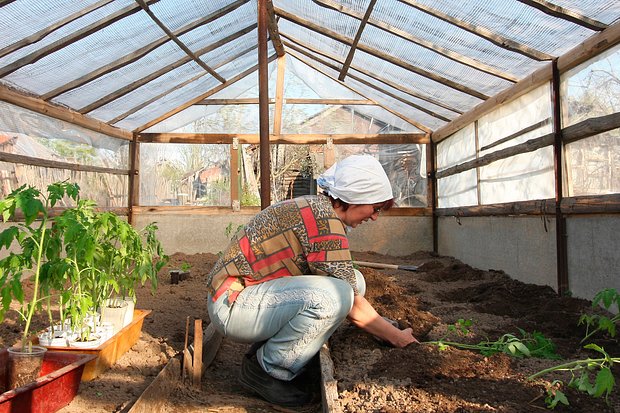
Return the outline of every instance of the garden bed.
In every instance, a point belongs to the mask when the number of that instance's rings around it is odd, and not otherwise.
[[[558,362],[538,359],[516,359],[500,354],[488,358],[474,352],[450,348],[444,352],[431,345],[414,345],[402,350],[385,347],[366,334],[344,324],[330,342],[339,396],[337,407],[346,412],[519,412],[544,411],[544,383],[550,383],[554,376],[531,382],[526,379],[527,375]],[[356,260],[419,265],[420,272],[361,268],[369,284],[367,296],[384,315],[397,319],[402,327],[411,326],[420,341],[442,338],[449,325],[461,318],[474,320],[470,335],[459,338],[473,343],[485,338],[495,339],[506,332],[517,333],[517,326],[527,331],[537,330],[554,341],[566,361],[591,356],[578,346],[584,330],[576,324],[579,314],[590,307],[590,302],[570,297],[558,297],[550,288],[518,283],[500,272],[473,269],[450,257],[437,257],[427,253],[417,253],[407,257],[393,257],[368,253],[353,253]],[[169,264],[159,272],[160,285],[155,296],[151,296],[147,287],[138,291],[138,307],[154,310],[145,320],[140,340],[108,370],[94,380],[82,383],[79,394],[61,413],[79,413],[126,412],[172,356],[183,350],[186,316],[201,318],[207,323],[205,278],[217,257],[212,254],[174,254]],[[238,384],[237,377],[242,355],[248,346],[224,339],[215,360],[207,370],[200,388],[196,389],[188,384],[177,383],[163,409],[167,412],[258,412],[287,411],[264,402]],[[567,390],[571,408],[558,406],[556,412],[620,412],[617,383],[610,408],[601,400]],[[191,264],[191,277],[176,284],[170,284],[169,270],[184,262]],[[1,326],[0,346],[19,335],[10,318]],[[612,355],[620,354],[618,340],[597,341]],[[302,411],[321,412],[320,395],[317,402]]]

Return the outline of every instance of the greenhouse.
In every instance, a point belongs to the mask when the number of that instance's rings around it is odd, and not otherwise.
[[[543,409],[577,412],[620,412],[620,344],[618,335],[620,292],[620,2],[612,0],[231,0],[0,0],[0,271],[0,412],[243,412],[266,411],[347,412],[528,412]],[[235,340],[210,320],[213,274],[245,267],[230,252],[237,240],[250,265],[243,289],[275,281],[261,272],[264,266],[346,279],[313,265],[316,253],[336,257],[365,278],[365,294],[352,287],[377,313],[416,340],[402,347],[349,314],[302,371],[291,373],[313,400],[293,407],[236,382],[243,356],[255,339]],[[330,198],[337,219],[303,224],[310,250],[288,254],[298,228],[278,235],[288,248],[266,251],[267,243],[242,247],[263,215],[278,206],[296,204]],[[372,158],[390,183],[393,203],[338,200],[322,182],[336,166]],[[39,380],[13,383],[12,346],[35,344],[45,353]],[[104,306],[133,308],[109,322],[111,334],[86,351],[70,347],[69,335],[104,327]],[[52,404],[42,393],[54,385],[51,366],[72,365],[73,394]],[[65,324],[73,327],[60,344],[45,345],[37,333],[48,328],[48,339]],[[348,220],[359,205],[372,205],[371,214],[352,225]],[[283,215],[263,227],[287,225]],[[339,251],[330,250],[337,227]]]

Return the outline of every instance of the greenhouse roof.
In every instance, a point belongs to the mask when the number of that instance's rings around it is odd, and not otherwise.
[[[342,83],[353,96],[369,100],[424,132],[434,131],[518,82],[620,19],[620,3],[616,0],[460,0],[267,0],[270,40],[267,51],[270,61],[285,54],[325,77]],[[256,79],[258,64],[257,0],[83,0],[0,0],[0,81],[5,86],[67,108],[124,130],[140,132],[211,96],[230,99],[246,96],[248,87],[238,87],[246,79]],[[327,99],[333,91],[331,87],[314,87],[316,95]]]

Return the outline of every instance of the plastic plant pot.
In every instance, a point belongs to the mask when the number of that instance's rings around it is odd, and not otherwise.
[[[13,347],[7,349],[9,355],[8,360],[8,388],[11,389],[21,387],[36,380],[40,372],[44,355],[47,349],[41,346],[33,346],[29,349],[23,349],[19,347]]]

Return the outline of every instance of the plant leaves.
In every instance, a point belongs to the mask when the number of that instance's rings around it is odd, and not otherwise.
[[[612,392],[615,384],[614,378],[610,368],[606,367],[602,367],[599,371],[596,377],[594,387],[595,391],[594,393],[594,397],[601,397],[605,392],[606,396]]]

